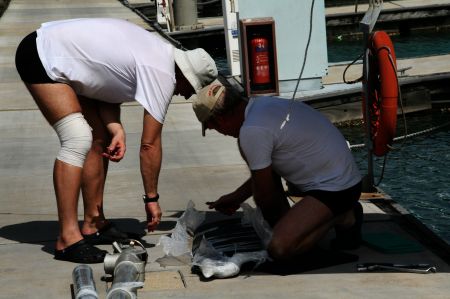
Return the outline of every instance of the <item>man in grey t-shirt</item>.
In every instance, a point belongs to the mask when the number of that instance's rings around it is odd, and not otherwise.
[[[193,104],[194,111],[205,129],[214,129],[220,133],[238,138],[239,148],[251,172],[251,177],[233,192],[225,195],[213,202],[208,202],[209,208],[228,214],[233,214],[245,200],[252,196],[269,224],[273,227],[273,235],[268,247],[269,254],[275,259],[286,259],[302,253],[312,248],[333,226],[336,230],[337,236],[333,243],[335,247],[348,249],[358,247],[361,240],[362,207],[358,202],[361,191],[361,176],[345,139],[336,127],[320,113],[302,102],[271,97],[260,97],[252,99],[248,102],[229,86],[225,80],[214,82],[200,90]],[[302,200],[290,207],[282,183],[282,179],[288,181],[301,191],[303,196]]]

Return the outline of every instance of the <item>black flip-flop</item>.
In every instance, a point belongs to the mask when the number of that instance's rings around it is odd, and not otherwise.
[[[123,232],[116,227],[113,223],[108,223],[102,228],[96,232],[92,234],[85,235],[83,234],[84,239],[90,244],[95,245],[102,245],[111,244],[116,241],[119,242],[123,242],[132,239],[140,240],[142,236],[138,234],[134,233]]]
[[[56,250],[54,255],[55,259],[65,261],[84,264],[102,263],[107,252],[99,249],[93,246],[83,239],[71,245],[64,249],[60,250]]]

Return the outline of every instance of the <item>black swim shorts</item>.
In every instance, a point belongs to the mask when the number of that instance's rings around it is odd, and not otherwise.
[[[33,84],[52,83],[56,83],[47,74],[43,66],[38,54],[36,42],[37,34],[36,32],[32,32],[23,39],[19,45],[17,49],[15,58],[16,68],[22,80],[26,83]]]
[[[348,210],[352,209],[360,197],[362,188],[362,184],[360,181],[359,183],[347,189],[340,191],[335,191],[313,190],[307,191],[302,194],[303,196],[308,195],[313,197],[317,199],[326,205],[332,212],[334,216],[337,216],[348,211]]]

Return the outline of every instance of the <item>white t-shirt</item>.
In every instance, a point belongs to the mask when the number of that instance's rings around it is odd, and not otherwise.
[[[37,48],[40,59],[49,77],[55,81],[69,84],[78,95],[110,103],[119,103],[137,100],[158,122],[162,124],[175,88],[175,65],[172,46],[155,34],[127,21],[118,19],[99,18],[67,20],[44,23],[37,31]]]
[[[251,170],[262,169],[272,165],[274,171],[293,184],[302,191],[316,190],[337,191],[343,190],[353,186],[361,180],[361,176],[355,161],[345,139],[337,128],[323,115],[309,106],[301,102],[269,97],[260,97],[251,99],[247,106],[245,120],[240,130],[239,143]],[[290,115],[289,120],[281,130],[281,125],[289,111]]]

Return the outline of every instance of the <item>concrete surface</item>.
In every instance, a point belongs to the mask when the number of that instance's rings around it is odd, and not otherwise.
[[[352,253],[359,255],[359,262],[428,262],[438,266],[438,273],[426,275],[398,273],[356,273],[355,263],[319,269],[309,272],[285,276],[254,272],[246,273],[231,279],[206,281],[191,272],[189,265],[180,265],[163,268],[156,260],[163,256],[161,246],[155,246],[160,236],[170,232],[190,199],[198,209],[205,210],[204,202],[215,199],[237,187],[248,176],[248,172],[238,153],[235,140],[209,131],[206,138],[201,137],[200,126],[196,120],[189,103],[177,100],[170,106],[163,132],[164,159],[160,177],[159,191],[164,215],[159,230],[145,237],[149,258],[146,286],[137,293],[139,298],[346,298],[381,298],[385,297],[408,298],[450,298],[450,266],[428,249],[418,253],[395,255],[386,255],[364,246]],[[14,66],[14,51],[22,36],[32,31],[42,22],[55,19],[91,16],[118,17],[141,22],[138,18],[116,1],[12,0],[9,8],[0,20],[0,141],[0,216],[0,298],[70,298],[71,273],[76,264],[53,260],[53,246],[57,231],[57,217],[52,182],[52,164],[59,145],[56,135],[43,118],[16,74]],[[126,158],[120,163],[111,165],[105,193],[105,214],[123,229],[137,231],[143,230],[145,215],[141,199],[143,192],[139,170],[138,151],[143,109],[136,105],[128,105],[123,108],[123,121],[127,135],[128,148]],[[413,239],[390,216],[366,200],[363,204],[366,215],[363,231],[391,231]],[[104,272],[102,263],[92,266],[100,298],[104,298],[106,285],[100,279]],[[111,246],[100,246],[110,251]]]

